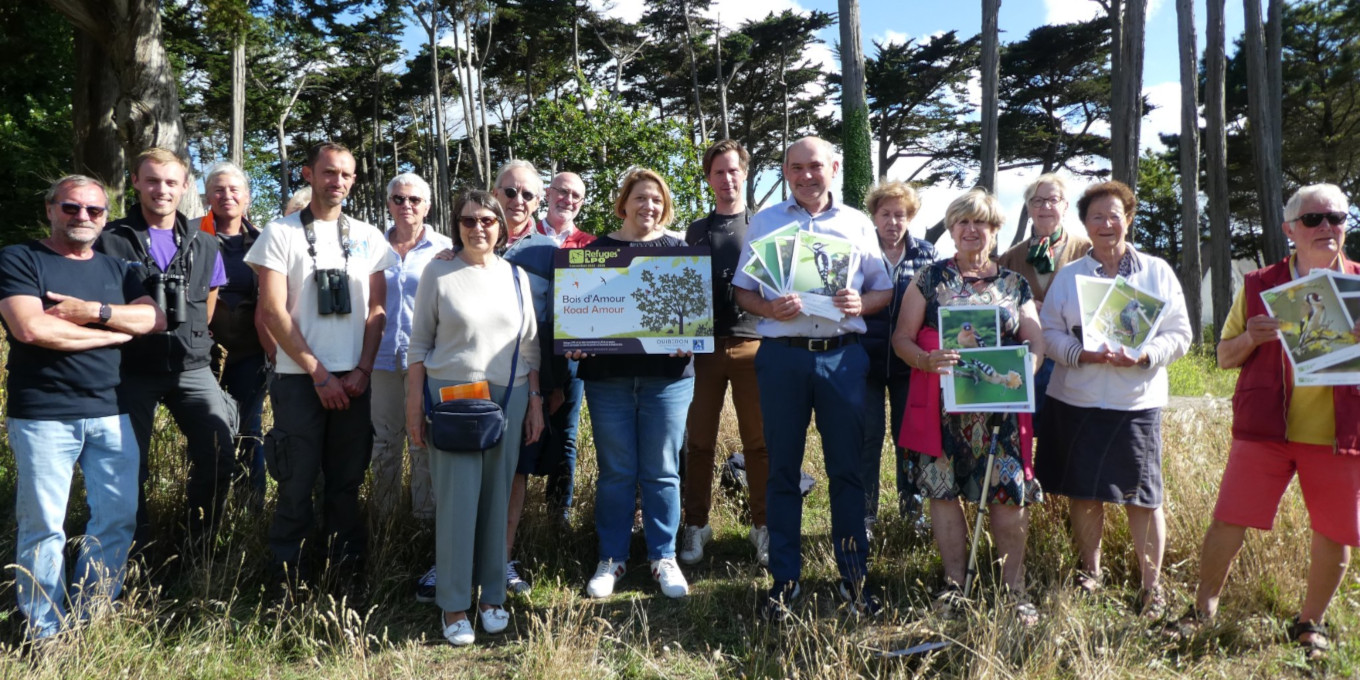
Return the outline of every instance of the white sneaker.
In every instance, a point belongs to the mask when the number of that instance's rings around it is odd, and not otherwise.
[[[586,590],[588,595],[593,598],[604,598],[612,595],[617,579],[622,577],[626,570],[625,564],[612,561],[612,559],[598,562],[596,571],[589,581]]]
[[[748,538],[755,549],[757,561],[760,566],[768,568],[769,558],[769,532],[767,526],[751,527]]]
[[[677,556],[680,562],[689,565],[697,564],[703,559],[704,551],[704,546],[712,541],[712,531],[709,525],[700,527],[694,526],[686,526],[683,531],[680,549]]]
[[[470,645],[475,641],[475,636],[472,624],[470,620],[465,618],[457,621],[451,624],[444,624],[441,611],[441,623],[443,636],[451,644],[458,647]]]
[[[678,598],[686,596],[689,591],[688,584],[675,559],[670,557],[651,562],[652,577],[660,584],[663,595],[672,598]]]

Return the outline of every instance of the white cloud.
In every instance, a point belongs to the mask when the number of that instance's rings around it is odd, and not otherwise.
[[[608,16],[619,18],[629,22],[637,22],[641,17],[645,8],[644,0],[590,0],[591,7],[598,11],[602,11]]]
[[[906,33],[901,32],[888,29],[878,36],[874,37],[872,41],[885,45],[899,44],[904,44],[911,40],[912,36]]]
[[[1094,0],[1044,0],[1046,15],[1045,24],[1065,24],[1083,22],[1105,14],[1104,8]],[[1166,0],[1148,0],[1146,21],[1150,22],[1166,5]]]
[[[797,12],[806,12],[805,8],[794,0],[716,0],[705,13],[707,17],[720,21],[726,29],[733,30],[746,21],[762,19],[771,13],[778,13],[788,9]],[[646,9],[644,0],[589,0],[594,9],[603,11],[608,16],[615,17],[631,22],[636,22],[642,15]]]
[[[1181,129],[1181,84],[1175,80],[1148,86],[1143,93],[1149,103],[1157,107],[1145,115],[1140,132],[1140,146],[1145,150],[1150,148],[1159,150],[1163,148],[1159,138],[1159,134],[1179,133]]]
[[[1103,8],[1093,0],[1044,0],[1046,11],[1045,24],[1066,24],[1087,21],[1103,13]]]
[[[707,16],[720,21],[723,26],[728,29],[737,29],[743,22],[762,19],[772,13],[779,13],[785,10],[792,10],[798,13],[803,13],[807,10],[794,0],[718,0],[710,6]]]

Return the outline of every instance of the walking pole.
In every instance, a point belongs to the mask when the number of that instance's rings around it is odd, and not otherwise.
[[[963,596],[966,600],[970,595],[972,584],[977,574],[977,555],[979,539],[983,528],[983,517],[987,514],[988,498],[990,487],[990,481],[999,435],[999,425],[993,425],[992,430],[992,438],[988,451],[983,483],[979,496],[978,509],[973,532],[971,549],[963,589]]]

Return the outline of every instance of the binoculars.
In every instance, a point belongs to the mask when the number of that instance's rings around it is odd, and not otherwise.
[[[164,311],[169,325],[182,324],[188,320],[188,306],[186,296],[186,281],[184,276],[174,274],[158,273],[148,279],[145,284],[155,303]]]
[[[342,269],[319,269],[314,273],[318,291],[318,314],[322,315],[339,314],[350,314],[352,310],[348,272]]]

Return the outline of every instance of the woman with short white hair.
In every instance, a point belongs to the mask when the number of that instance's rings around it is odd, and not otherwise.
[[[414,298],[421,276],[430,260],[441,251],[452,248],[452,240],[424,222],[431,205],[431,188],[419,175],[404,173],[392,178],[387,187],[387,207],[394,223],[387,231],[388,242],[400,260],[384,272],[387,284],[386,323],[371,379],[373,394],[372,418],[375,432],[372,459],[373,484],[371,502],[380,517],[389,518],[403,498],[403,446],[408,444],[405,426],[405,401],[409,347],[412,331]],[[412,515],[419,520],[432,520],[435,512],[427,449],[411,441],[407,447],[411,464],[410,486]],[[434,575],[432,567],[417,583],[416,600],[424,602],[434,601]]]

